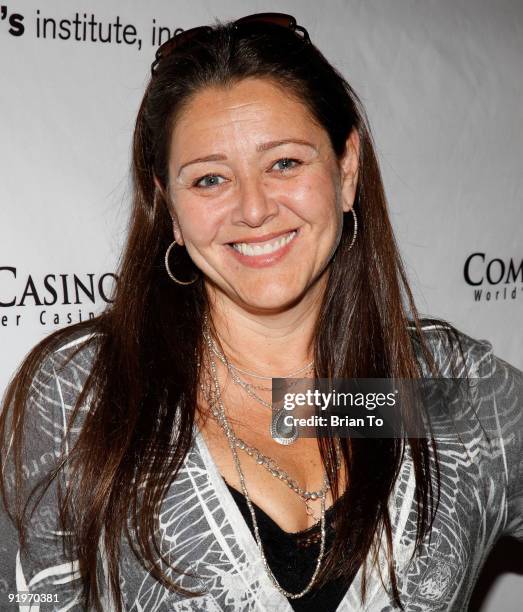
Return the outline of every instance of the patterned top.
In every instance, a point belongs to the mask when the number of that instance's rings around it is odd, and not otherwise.
[[[296,532],[286,532],[269,516],[262,509],[252,502],[258,526],[260,538],[268,564],[279,585],[288,591],[298,593],[306,586],[314,572],[320,550],[321,534],[319,521],[307,529]],[[297,599],[287,598],[293,610],[301,612],[316,612],[320,610],[336,610],[354,578],[355,571],[330,580],[321,586],[315,585],[308,593]],[[336,534],[335,519],[335,507],[341,503],[341,497],[325,511],[326,529],[325,552],[332,548]],[[254,538],[254,527],[246,499],[242,493],[226,483]]]
[[[473,405],[453,406],[452,423],[436,423],[441,472],[441,499],[430,539],[426,539],[421,552],[412,558],[416,531],[415,479],[412,461],[407,451],[389,504],[393,529],[394,554],[401,598],[408,612],[465,611],[481,566],[500,535],[511,535],[523,541],[523,373],[492,354],[492,344],[460,334],[469,375],[478,379]],[[197,598],[185,598],[162,587],[140,566],[123,537],[120,564],[125,610],[139,612],[195,611],[202,612],[293,611],[288,601],[270,582],[251,532],[215,464],[201,434],[195,429],[194,441],[180,471],[164,499],[158,522],[162,552],[176,565],[192,569],[192,575],[175,578],[183,587],[206,592]],[[57,531],[56,487],[53,482],[40,503],[29,527],[28,554],[20,555],[17,534],[4,514],[0,512],[0,610],[16,608],[7,602],[7,593],[22,591],[54,595],[53,601],[19,607],[22,612],[80,611],[78,562],[67,563],[62,554],[61,540],[68,535]],[[95,349],[83,336],[63,346],[47,359],[33,382],[27,425],[32,443],[27,447],[24,473],[30,485],[41,479],[51,466],[67,430],[69,414],[89,372]],[[395,609],[375,567],[370,574],[365,603],[360,602],[361,569],[336,609],[340,612],[388,612]],[[445,356],[445,341],[434,325],[424,328],[443,376],[450,376],[452,361]],[[86,344],[64,369],[58,368],[79,344]],[[70,429],[69,449],[81,426],[80,422]],[[114,609],[105,588],[103,607],[108,612]],[[98,549],[102,568],[106,568],[106,557],[102,546]],[[457,435],[454,420],[467,424]],[[385,558],[381,558],[386,576]]]

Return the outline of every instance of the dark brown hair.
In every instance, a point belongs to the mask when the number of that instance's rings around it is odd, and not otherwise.
[[[67,464],[72,476],[59,508],[64,530],[72,530],[86,605],[102,610],[97,582],[97,544],[103,535],[116,607],[122,611],[118,564],[120,539],[124,533],[144,565],[164,586],[183,592],[163,573],[160,550],[154,536],[156,512],[192,443],[199,373],[197,358],[202,350],[202,317],[209,307],[203,279],[190,286],[177,286],[166,275],[162,257],[172,240],[172,225],[167,203],[155,186],[154,175],[166,186],[170,136],[177,116],[195,93],[209,86],[228,87],[245,78],[270,79],[302,102],[328,134],[336,155],[341,159],[349,133],[356,128],[360,139],[359,175],[355,206],[359,222],[358,238],[349,253],[348,248],[353,231],[351,214],[346,214],[340,243],[331,262],[328,283],[314,335],[315,368],[317,377],[414,378],[421,376],[420,357],[434,370],[388,217],[386,200],[368,124],[361,103],[352,88],[316,47],[283,28],[271,27],[236,30],[229,24],[219,24],[179,48],[162,60],[148,85],[139,110],[134,133],[132,167],[134,194],[127,244],[121,260],[113,304],[94,320],[55,332],[32,350],[7,389],[0,422],[1,468],[7,463],[8,440],[12,432],[16,482],[20,483],[24,414],[34,376],[44,358],[78,331],[97,332],[91,340],[96,347],[94,363],[71,419],[89,395],[90,407],[76,444],[49,475],[48,484]],[[434,441],[429,439],[341,440],[350,482],[338,483],[334,472],[335,490],[349,486],[335,514],[339,523],[334,548],[329,552],[321,580],[341,574],[349,574],[376,558],[379,538],[386,535],[390,597],[400,602],[393,560],[391,521],[387,504],[408,444],[416,473],[417,545],[429,531],[437,504],[438,473]],[[14,517],[23,544],[29,504],[18,497]],[[333,440],[321,439],[320,448],[325,466],[334,455]],[[128,532],[127,521],[129,515],[135,536]],[[4,480],[0,482],[3,498],[7,498]]]

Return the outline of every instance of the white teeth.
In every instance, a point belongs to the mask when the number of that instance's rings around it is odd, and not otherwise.
[[[244,255],[253,256],[272,253],[278,250],[291,241],[297,233],[296,231],[292,231],[292,232],[263,245],[244,243],[233,243],[231,246]]]

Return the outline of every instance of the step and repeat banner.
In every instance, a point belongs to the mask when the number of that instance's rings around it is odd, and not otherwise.
[[[521,65],[523,61],[523,5],[520,1],[454,0],[431,1],[337,0],[322,3],[303,0],[272,2],[228,0],[154,0],[147,2],[115,0],[53,0],[48,2],[0,0],[0,393],[28,349],[53,330],[94,316],[110,302],[118,259],[125,236],[130,197],[129,168],[132,128],[157,46],[176,30],[269,10],[292,13],[323,52],[347,78],[366,106],[375,139],[389,200],[391,217],[421,313],[445,318],[470,335],[490,340],[498,356],[523,368],[523,118]],[[505,573],[480,600],[481,611],[519,610],[523,595],[523,578]]]

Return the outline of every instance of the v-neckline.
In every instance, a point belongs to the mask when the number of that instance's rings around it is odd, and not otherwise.
[[[294,532],[285,530],[268,514],[259,506],[255,503],[251,501],[251,502],[257,513],[261,514],[265,520],[269,522],[274,529],[279,533],[290,539],[295,537],[297,538],[306,536],[318,529],[320,523],[318,522],[304,529]],[[241,497],[246,504],[246,499],[243,493],[228,483],[225,478],[221,476],[222,480],[229,491],[234,501],[234,493]],[[340,497],[335,503],[330,505],[325,511],[326,517],[330,516],[334,510],[335,506],[340,502]]]
[[[294,612],[288,600],[274,585],[266,572],[261,554],[256,541],[215,462],[200,430],[195,423],[194,428],[194,438],[206,468],[210,483],[214,490],[217,498],[224,511],[227,521],[234,531],[238,544],[252,566],[260,568],[259,580],[261,588],[279,600],[277,609],[281,612]],[[393,546],[396,553],[401,546],[401,541],[407,519],[414,500],[415,480],[414,471],[408,447],[407,448],[389,502],[389,510],[393,527]],[[365,605],[361,604],[360,594],[364,568],[362,563],[350,585],[336,609],[336,612],[363,612],[370,609],[369,604],[376,595],[382,585],[376,568],[370,569],[367,584]],[[399,509],[395,508],[395,501],[402,475],[407,483],[406,490]]]

